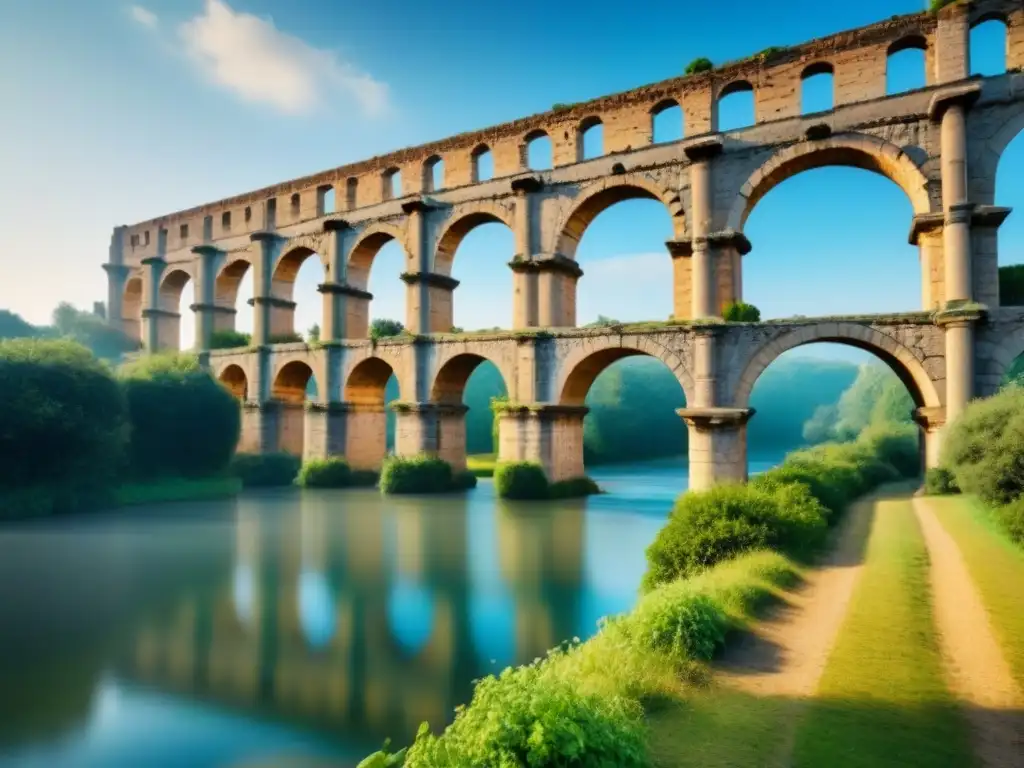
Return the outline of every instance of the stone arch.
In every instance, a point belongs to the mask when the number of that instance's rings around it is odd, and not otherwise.
[[[462,405],[466,384],[473,373],[482,363],[489,362],[495,366],[501,376],[507,392],[512,392],[510,373],[500,362],[475,352],[464,351],[453,355],[441,362],[430,384],[430,402],[449,405]]]
[[[383,406],[385,402],[385,388],[392,375],[397,375],[396,369],[392,363],[380,357],[372,356],[363,359],[356,363],[348,372],[344,382],[342,397],[343,401],[359,406]],[[401,382],[399,378],[400,395],[401,397]]]
[[[312,366],[307,361],[296,359],[290,359],[277,367],[272,381],[271,394],[273,399],[293,405],[305,403],[306,399],[306,391],[310,379],[314,379],[318,385],[318,390],[323,386],[323,382],[317,379],[316,374]]]
[[[293,300],[294,286],[299,271],[304,263],[311,257],[316,257],[326,274],[327,265],[323,256],[316,250],[321,247],[319,243],[307,238],[297,238],[288,242],[277,260],[272,273],[271,283],[272,294],[276,299]]]
[[[513,230],[513,218],[510,211],[495,201],[481,201],[456,211],[456,215],[447,223],[438,238],[433,261],[433,271],[438,274],[450,276],[455,255],[463,239],[475,228],[487,223],[500,223]]]
[[[641,174],[630,174],[606,178],[583,189],[570,210],[558,226],[555,252],[569,258],[575,258],[576,249],[586,229],[598,215],[617,203],[631,199],[651,199],[663,203],[672,219],[674,238],[683,239],[686,229],[683,205],[678,194],[657,184]]]
[[[407,256],[408,250],[404,231],[397,226],[388,223],[378,222],[359,234],[358,238],[349,251],[346,270],[346,280],[350,286],[365,291],[368,285],[369,275],[373,261],[382,247],[393,240],[398,242]]]
[[[246,275],[252,267],[252,263],[248,254],[240,254],[226,262],[220,269],[215,278],[214,289],[215,302],[219,307],[236,308],[239,288]]]
[[[818,342],[833,342],[855,347],[873,354],[892,369],[905,385],[918,407],[938,407],[944,405],[944,392],[937,388],[921,361],[907,348],[891,337],[869,326],[842,322],[798,326],[765,342],[751,357],[738,379],[732,399],[733,407],[747,409],[752,390],[759,377],[781,354],[796,347]]]
[[[1014,363],[1024,352],[1024,325],[998,339],[979,342],[977,347],[979,391],[978,396],[989,396],[996,393],[1004,378]]]
[[[123,331],[128,337],[137,341],[141,340],[141,326],[144,292],[144,284],[141,276],[135,275],[129,277],[125,284],[122,300],[121,322]]]
[[[193,279],[189,270],[179,265],[175,265],[168,269],[161,278],[159,286],[159,308],[164,311],[176,313],[180,312],[180,304],[182,293],[186,285]]]
[[[244,370],[238,363],[231,363],[226,366],[218,373],[217,378],[226,389],[233,395],[243,402],[248,399],[248,380]]]
[[[927,178],[918,166],[898,147],[884,140],[866,134],[850,134],[837,136],[823,141],[799,143],[778,151],[753,172],[742,187],[729,213],[726,228],[741,233],[748,217],[759,201],[774,188],[786,180],[804,171],[830,166],[856,167],[885,176],[898,185],[908,197],[916,214],[928,213],[931,209]]]
[[[673,352],[652,339],[641,337],[620,337],[610,342],[601,337],[592,337],[572,350],[561,364],[553,395],[557,405],[581,406],[597,377],[611,364],[627,357],[648,356],[661,360],[674,375],[682,390],[687,403],[692,402],[691,396],[694,390],[693,380],[683,361]]]

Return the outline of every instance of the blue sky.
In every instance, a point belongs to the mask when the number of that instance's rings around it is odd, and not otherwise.
[[[0,97],[7,108],[0,129],[0,241],[4,251],[0,305],[42,323],[60,299],[85,307],[106,297],[104,262],[111,228],[391,150],[676,75],[697,55],[719,62],[919,9],[925,0],[871,0],[828,7],[806,0],[778,4],[732,0],[725,15],[719,3],[648,2],[642,14],[599,3],[584,14],[578,5],[520,0],[513,6],[454,0],[442,3],[249,0],[8,0],[0,11]],[[919,305],[920,279],[916,249],[906,244],[912,209],[901,191],[888,180],[855,169],[823,169],[796,177],[771,192],[754,211],[745,230],[755,248],[745,260],[744,295],[768,317],[916,309]],[[662,319],[671,313],[668,215],[653,201],[630,201],[603,213],[585,234],[577,255],[586,274],[580,282],[579,322],[589,322],[600,313],[623,320]],[[498,224],[473,232],[456,255],[456,324],[467,329],[510,325],[512,235]],[[372,316],[405,317],[400,254],[394,244],[382,252],[371,273]],[[1018,138],[1000,166],[999,203],[1024,208],[1024,140]],[[302,331],[320,318],[317,266],[308,261],[299,277],[297,324]],[[1018,213],[1003,227],[1001,262],[1020,261],[1024,220]],[[981,29],[974,65],[988,72],[1001,66],[1001,51],[991,30]],[[921,62],[893,65],[894,87],[913,85]],[[741,105],[726,105],[723,120],[737,119]],[[243,304],[238,325],[252,325]]]

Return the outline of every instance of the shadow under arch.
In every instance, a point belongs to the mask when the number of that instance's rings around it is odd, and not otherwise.
[[[157,349],[178,350],[183,348],[181,341],[182,297],[186,288],[193,280],[191,272],[178,266],[170,267],[161,278],[158,291],[158,314],[150,320],[157,323]]]
[[[214,286],[215,304],[217,308],[214,320],[214,330],[237,330],[238,320],[238,299],[241,286],[245,279],[254,272],[252,265],[248,258],[239,256],[228,262],[223,266],[215,277]]]
[[[821,142],[798,144],[778,151],[753,172],[742,187],[728,215],[727,230],[742,232],[748,218],[758,202],[774,188],[786,180],[804,171],[831,166],[860,168],[889,178],[902,189],[910,201],[915,214],[931,212],[928,180],[918,166],[899,147],[875,137],[861,134],[842,134]]]
[[[280,367],[274,377],[271,389],[271,397],[280,404],[278,431],[278,449],[299,456],[303,456],[305,441],[305,404],[311,383],[315,387],[317,383],[313,369],[302,360],[291,360]]]
[[[248,381],[244,370],[240,365],[233,363],[225,367],[219,374],[218,379],[225,388],[234,396],[243,402],[248,399]]]
[[[133,276],[126,281],[122,299],[122,314],[121,318],[122,328],[126,336],[136,341],[142,341],[143,280],[140,276]]]
[[[348,372],[342,387],[342,398],[348,409],[346,429],[345,456],[351,467],[358,469],[379,469],[387,453],[389,422],[389,414],[387,408],[387,390],[393,377],[398,384],[398,396],[401,397],[401,384],[391,363],[379,357],[367,357],[354,365]]]
[[[694,385],[692,377],[681,360],[673,353],[653,342],[642,340],[634,342],[627,337],[622,339],[622,343],[601,348],[587,345],[572,353],[563,361],[555,389],[558,404],[568,406],[584,406],[587,395],[597,378],[613,363],[627,358],[644,356],[660,360],[666,365],[678,382],[687,402],[691,402],[691,395]]]

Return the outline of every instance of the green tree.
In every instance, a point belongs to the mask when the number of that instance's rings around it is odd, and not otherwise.
[[[705,57],[700,57],[691,61],[686,67],[685,72],[688,75],[692,75],[713,70],[714,68],[713,62],[709,59]]]
[[[18,315],[8,310],[0,309],[0,339],[19,338],[30,338],[37,337],[40,333],[39,329],[26,321]]]
[[[855,439],[861,432],[871,426],[877,426],[889,423],[909,423],[914,406],[913,400],[902,381],[887,367],[880,364],[868,364],[860,367],[857,377],[849,389],[845,391],[839,401],[836,411],[836,420],[829,439],[844,441]]]
[[[107,323],[104,318],[94,313],[79,310],[66,302],[61,302],[54,310],[52,316],[53,327],[59,336],[70,338],[86,346],[98,357],[108,360],[117,361],[127,352],[139,349],[139,343]]]
[[[321,333],[321,329],[319,324],[314,323],[307,331],[307,341],[315,342],[320,340]]]
[[[372,321],[370,329],[370,339],[377,339],[397,336],[404,331],[404,327],[402,323],[396,320],[381,318],[377,318]]]

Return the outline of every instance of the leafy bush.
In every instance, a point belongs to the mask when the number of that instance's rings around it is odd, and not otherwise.
[[[497,462],[493,475],[496,495],[502,498],[517,500],[538,500],[548,498],[549,490],[549,484],[545,473],[540,464],[529,462]]]
[[[246,333],[233,330],[217,330],[212,333],[210,339],[210,349],[221,349],[242,348],[250,346],[252,342],[251,334]]]
[[[615,766],[619,768],[645,768],[651,764],[646,752],[643,713],[638,702],[625,697],[581,693],[573,683],[553,675],[545,662],[513,669],[508,668],[498,677],[490,676],[477,683],[470,705],[457,709],[455,720],[440,737],[431,734],[424,723],[406,756],[405,768],[462,768],[466,766],[521,766],[532,768],[583,766]]]
[[[355,487],[371,487],[377,485],[380,476],[378,471],[370,470],[364,470],[352,469],[350,475],[350,486]]]
[[[1002,507],[996,508],[994,512],[997,521],[1011,539],[1019,544],[1024,545],[1024,496]]]
[[[790,463],[788,461],[751,479],[749,484],[753,487],[762,488],[772,493],[778,486],[788,484],[800,484],[805,486],[810,494],[819,501],[827,512],[829,521],[835,520],[844,510],[850,500],[830,477],[830,473],[825,468],[806,464]]]
[[[657,585],[693,575],[713,565],[747,551],[770,548],[803,556],[809,555],[825,536],[827,512],[803,484],[760,485],[722,485],[703,492],[683,494],[677,501],[667,523],[647,550],[648,570],[644,577],[644,588],[650,590]]]
[[[369,335],[372,340],[397,336],[401,334],[404,330],[404,326],[401,322],[394,320],[382,318],[377,318],[372,321]]]
[[[959,487],[957,486],[955,477],[952,472],[944,467],[929,468],[925,474],[924,489],[928,495],[950,495],[959,493]]]
[[[17,506],[9,499],[4,505],[6,513],[20,515],[73,511],[102,503],[111,489],[122,460],[127,431],[125,398],[109,368],[82,345],[68,340],[14,339],[0,342],[0,400],[3,410],[0,432],[0,495],[17,494]]]
[[[892,466],[901,478],[909,478],[919,476],[921,469],[921,459],[919,429],[914,425],[906,423],[890,423],[870,426],[860,434],[857,443],[865,447],[867,451],[883,463]]]
[[[443,493],[475,487],[476,479],[470,472],[453,473],[451,465],[439,458],[427,455],[411,457],[390,456],[385,459],[381,472],[379,485],[382,493],[393,494]]]
[[[301,465],[301,459],[292,454],[282,452],[278,453],[257,454],[239,453],[235,455],[231,465],[231,473],[241,479],[244,487],[266,487],[291,485],[295,480]]]
[[[723,319],[728,322],[759,322],[761,318],[760,311],[756,306],[741,301],[728,303],[723,311]]]
[[[150,355],[123,366],[120,372],[131,423],[128,470],[131,478],[142,479],[172,476],[190,478],[213,475],[222,472],[230,462],[239,438],[241,417],[237,400],[201,367],[196,356],[187,354]]]
[[[551,483],[549,487],[549,498],[555,499],[578,498],[593,495],[599,495],[603,493],[595,481],[589,477],[584,476]]]
[[[303,337],[297,332],[290,332],[286,333],[275,334],[268,337],[268,344],[283,344],[300,342],[304,341]]]
[[[949,426],[943,447],[941,464],[953,472],[958,487],[964,492],[978,495],[989,504],[1002,505],[1014,501],[1024,493],[1024,387],[1010,387],[989,398],[972,402],[954,423]]]
[[[295,481],[298,485],[306,487],[335,488],[341,488],[351,486],[352,476],[352,471],[349,465],[344,459],[333,457],[319,459],[313,459],[302,464]]]
[[[690,75],[696,74],[713,70],[714,68],[713,62],[709,59],[705,57],[699,57],[690,62],[685,69],[685,74]]]

